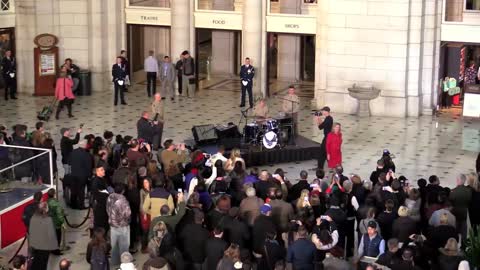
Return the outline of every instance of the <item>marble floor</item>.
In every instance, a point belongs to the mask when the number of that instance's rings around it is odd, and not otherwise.
[[[342,124],[343,134],[343,163],[346,174],[356,173],[364,178],[368,178],[383,150],[388,148],[394,156],[398,175],[404,175],[415,183],[418,178],[435,174],[439,176],[442,185],[453,187],[455,183],[455,176],[460,173],[467,173],[474,170],[476,156],[480,150],[480,120],[462,118],[458,111],[451,111],[432,116],[423,116],[419,118],[390,118],[378,116],[365,118],[333,112],[334,120]],[[84,133],[101,134],[106,130],[127,135],[136,135],[136,123],[142,111],[149,108],[150,101],[145,92],[145,85],[139,84],[130,89],[126,96],[127,106],[113,106],[112,90],[105,92],[96,92],[91,96],[78,97],[73,106],[74,118],[69,119],[64,112],[59,120],[50,120],[46,125],[46,130],[51,133],[58,144],[60,137],[60,129],[64,127],[75,128],[84,123]],[[199,91],[194,99],[181,97],[177,97],[174,103],[166,99],[166,124],[163,139],[171,138],[178,142],[192,138],[191,129],[193,125],[212,124],[238,123],[240,119],[239,101],[240,93],[232,80],[218,81],[203,85],[206,89]],[[33,130],[37,113],[51,98],[20,95],[18,100],[8,102],[0,100],[0,123],[10,128],[16,123],[23,123]],[[90,269],[84,258],[88,239],[86,225],[78,229],[67,229],[66,240],[71,249],[63,256],[72,259],[75,270]],[[301,95],[301,104],[299,134],[321,143],[323,134],[314,124],[311,114],[309,94]],[[313,160],[299,163],[277,164],[266,169],[273,170],[279,166],[288,172],[287,177],[292,180],[298,177],[300,170],[313,168],[317,163]],[[18,243],[0,251],[0,263],[6,262],[18,247]],[[66,210],[72,223],[79,223],[85,215],[86,211]],[[281,100],[273,98],[268,100],[271,114],[275,115],[281,107]],[[135,255],[137,263],[141,266],[146,258],[142,255]],[[52,256],[50,270],[58,261],[60,257]],[[309,86],[305,86],[305,92],[309,92]],[[308,178],[313,180],[313,174]],[[25,253],[25,247],[21,252]]]

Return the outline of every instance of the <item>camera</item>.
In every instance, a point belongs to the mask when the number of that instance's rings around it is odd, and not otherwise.
[[[317,116],[317,117],[322,116],[322,112],[320,111],[315,111],[317,112],[312,112],[312,115]]]

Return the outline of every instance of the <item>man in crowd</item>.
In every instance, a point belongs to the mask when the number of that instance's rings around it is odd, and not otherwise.
[[[161,93],[164,98],[168,95],[170,96],[171,101],[174,101],[175,91],[174,85],[176,73],[175,75],[175,67],[171,62],[169,56],[164,56],[163,62],[160,67],[160,73],[161,89]]]
[[[9,95],[11,99],[17,99],[16,94],[17,89],[16,70],[16,61],[15,57],[12,56],[12,52],[11,50],[7,50],[4,57],[1,62],[2,71],[2,75],[4,80],[5,86],[5,100],[8,100]]]
[[[183,67],[183,55],[180,55],[180,57],[178,61],[177,61],[175,66],[177,78],[178,84],[178,91],[179,95],[182,95],[182,85]]]
[[[166,174],[174,175],[175,172],[168,172],[171,170],[178,170],[178,164],[184,162],[187,157],[185,144],[174,145],[173,140],[168,139],[164,143],[164,149],[161,153],[161,159],[162,165],[164,170]]]
[[[153,179],[154,183],[154,187],[150,193],[146,197],[143,204],[143,212],[150,215],[152,220],[161,215],[169,215],[173,213],[174,207],[175,209],[172,195],[165,189],[165,180],[159,177],[156,177]],[[164,205],[168,206],[168,210],[162,214],[161,210]]]
[[[205,261],[206,255],[205,245],[209,236],[209,231],[205,229],[202,225],[204,221],[204,213],[201,211],[196,209],[193,211],[194,217],[194,222],[186,225],[180,233],[179,236],[179,243],[183,252],[184,257],[186,265],[186,269],[201,270],[203,262]]]
[[[153,116],[153,121],[157,123],[157,132],[159,133],[154,136],[153,149],[156,150],[161,147],[164,123],[165,122],[164,115],[164,108],[163,99],[160,93],[156,93],[154,96],[154,100],[151,105],[152,112]]]
[[[13,270],[27,270],[27,259],[25,256],[21,255],[17,255],[13,258],[12,262]]]
[[[83,140],[78,143],[78,148],[72,151],[70,155],[71,175],[75,178],[71,188],[72,192],[71,197],[71,207],[74,209],[85,209],[85,188],[92,173],[93,165],[93,159],[91,155],[87,149],[87,140]]]
[[[160,126],[158,121],[151,121],[150,118],[150,114],[148,111],[144,111],[142,114],[141,118],[137,121],[137,134],[138,134],[137,138],[142,140],[147,143],[153,145],[153,149],[158,149],[159,143],[160,142],[158,138],[159,137],[161,137],[161,132],[164,126]]]
[[[41,191],[38,191],[34,193],[32,203],[31,203],[25,207],[22,216],[22,220],[24,224],[27,229],[27,233],[30,224],[30,220],[31,218],[34,214],[37,209],[39,204],[42,200],[43,194]]]
[[[37,122],[35,126],[36,130],[32,132],[31,137],[31,142],[32,146],[37,147],[41,147],[43,143],[46,138],[45,133],[44,123],[40,121],[41,122]]]
[[[245,64],[241,66],[240,72],[241,86],[242,91],[240,107],[245,107],[245,97],[246,93],[248,93],[249,99],[249,104],[250,108],[253,108],[253,94],[252,90],[253,84],[253,79],[255,75],[255,71],[254,67],[250,65],[250,58],[246,57],[248,58],[245,58]]]
[[[298,182],[291,187],[288,194],[287,201],[291,202],[296,200],[300,197],[302,190],[310,190],[310,185],[308,182],[308,175],[307,171],[303,170],[300,173],[300,178]]]
[[[126,83],[127,71],[124,63],[123,62],[122,57],[118,56],[116,59],[116,63],[112,66],[112,81],[114,84],[114,105],[116,106],[118,103],[118,98],[120,95],[120,100],[122,105],[127,105],[124,98],[124,92],[126,87]]]
[[[64,170],[64,175],[71,174],[70,155],[73,150],[73,146],[77,144],[78,143],[80,139],[80,135],[82,131],[82,128],[79,128],[74,138],[72,140],[70,137],[70,129],[68,128],[62,128],[60,131],[61,135],[62,133],[62,138],[60,142],[60,145],[62,157],[62,162]]]
[[[364,256],[373,257],[377,257],[385,252],[385,242],[382,238],[377,232],[377,223],[374,221],[369,221],[367,229],[367,234],[364,234],[359,242],[358,247],[358,253],[357,255],[359,259]]]
[[[130,147],[127,151],[126,157],[127,157],[130,169],[136,170],[141,167],[147,165],[148,161],[149,160],[147,155],[142,150],[141,152],[141,147],[145,147],[149,150],[149,146],[150,145],[141,143],[136,139],[132,139],[130,142]]]
[[[183,217],[186,209],[185,204],[183,192],[178,194],[177,201],[178,205],[178,209],[176,214],[172,215],[173,211],[170,210],[168,199],[166,205],[165,203],[161,206],[160,211],[161,215],[156,217],[152,219],[150,225],[149,238],[153,238],[153,228],[162,221],[167,225],[168,230],[173,233],[175,233],[175,229],[177,225]],[[149,198],[152,200],[152,196]]]
[[[315,117],[318,125],[318,128],[324,132],[324,137],[322,141],[321,148],[319,155],[318,162],[318,168],[324,168],[324,165],[327,157],[326,154],[326,141],[328,134],[332,131],[333,123],[333,119],[331,115],[330,114],[330,108],[326,106],[321,109],[321,114],[322,112],[323,119],[317,116]]]
[[[195,95],[195,64],[194,60],[190,55],[188,51],[184,51],[183,53],[182,51],[182,84],[182,89],[186,92],[183,96],[194,97]]]
[[[293,269],[314,269],[314,260],[316,252],[316,248],[314,244],[308,238],[308,232],[303,225],[299,226],[295,234],[295,241],[289,246],[287,254],[287,262],[292,265]]]
[[[144,64],[144,69],[146,73],[147,81],[147,93],[148,97],[156,93],[156,81],[158,73],[158,62],[154,55],[154,51],[150,50],[149,52],[149,56],[145,59]]]
[[[472,199],[472,188],[465,186],[466,180],[466,176],[467,175],[463,174],[458,175],[456,180],[458,185],[451,191],[450,196],[450,200],[453,206],[452,213],[455,215],[457,232],[462,235],[462,243],[466,243],[465,242],[467,235],[467,216],[471,199]]]
[[[130,243],[130,230],[129,225],[131,217],[131,210],[128,202],[124,195],[125,187],[122,185],[116,185],[114,189],[115,193],[111,194],[108,198],[106,208],[107,210],[110,228],[110,243],[112,248],[111,255],[111,265],[116,266],[120,265],[120,255],[128,251]]]

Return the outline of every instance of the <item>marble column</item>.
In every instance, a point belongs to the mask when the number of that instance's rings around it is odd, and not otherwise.
[[[288,35],[278,34],[278,53],[277,76],[278,80],[290,81],[298,81],[300,77],[300,37],[293,35]],[[299,1],[295,0],[280,0],[280,13],[285,14],[299,14],[300,10]]]
[[[234,33],[229,31],[218,31],[212,30],[212,58],[211,71],[213,75],[232,75],[234,72],[234,68],[233,66],[235,54]],[[213,0],[213,10],[232,11],[234,10],[234,0]]]
[[[255,96],[260,94],[260,86],[263,82],[264,77],[262,71],[263,69],[262,64],[262,42],[263,28],[262,30],[263,11],[264,5],[261,5],[263,1],[253,0],[244,0],[243,9],[243,38],[242,42],[243,54],[242,58],[249,57],[253,66],[255,67],[256,73],[256,77],[254,80],[253,90]]]
[[[33,40],[36,35],[36,1],[32,0],[25,0],[20,3],[17,0],[15,9],[16,13],[15,20],[15,38],[17,66],[17,91],[20,93],[34,94],[34,60],[33,49],[34,47]]]
[[[315,55],[315,72],[314,95],[314,99],[312,103],[313,108],[318,109],[326,105],[325,102],[325,93],[327,89],[327,80],[328,58],[328,19],[329,1],[318,1],[316,18],[317,22],[316,44]]]
[[[421,92],[422,83],[422,73],[420,68],[421,62],[422,18],[423,0],[411,0],[409,7],[409,19],[407,37],[407,71],[406,96],[406,116],[417,117],[420,115],[420,101],[419,97]]]
[[[189,50],[190,46],[190,5],[189,0],[176,0],[171,2],[171,16],[172,20],[171,27],[171,53],[175,56],[180,55],[181,52],[185,50]],[[178,58],[174,56],[172,60],[176,59]]]

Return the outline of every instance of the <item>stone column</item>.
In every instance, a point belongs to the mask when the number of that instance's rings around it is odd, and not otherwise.
[[[409,17],[407,37],[407,71],[406,94],[406,116],[418,117],[420,113],[420,107],[419,94],[421,86],[421,76],[422,76],[420,68],[422,25],[422,11],[423,5],[422,0],[411,0],[409,7]]]
[[[278,56],[277,69],[278,71],[277,76],[278,80],[294,81],[298,81],[300,76],[300,37],[292,35],[286,35],[278,34]],[[299,14],[300,10],[299,1],[295,0],[280,0],[280,13],[285,14]]]
[[[254,95],[260,95],[260,85],[263,84],[264,77],[262,71],[264,67],[262,65],[262,36],[264,33],[262,29],[263,9],[262,1],[254,0],[244,0],[243,11],[243,38],[242,40],[243,54],[242,58],[249,57],[252,64],[255,68],[256,73],[253,88]]]
[[[17,1],[15,9],[16,13],[15,20],[15,38],[17,66],[17,91],[23,93],[34,94],[34,59],[33,48],[35,47],[33,40],[36,34],[36,5],[34,0],[25,0],[21,2]]]
[[[108,89],[106,82],[108,81],[107,70],[109,65],[105,64],[107,58],[104,59],[103,51],[104,45],[104,40],[103,40],[105,31],[102,28],[102,21],[104,16],[104,12],[102,6],[102,1],[94,0],[88,0],[87,6],[88,12],[88,25],[89,45],[88,60],[91,73],[92,90],[97,91],[102,91]]]
[[[218,31],[212,30],[212,59],[211,70],[213,75],[232,75],[234,71],[234,67],[233,66],[235,54],[234,33],[229,31]],[[232,11],[234,10],[234,5],[233,0],[213,0],[213,10]]]
[[[190,9],[190,5],[189,0],[176,0],[171,2],[171,15],[172,19],[171,28],[171,52],[174,56],[180,55],[181,52],[185,50],[189,50],[190,46],[190,16],[191,18]],[[172,57],[172,60],[177,59],[176,57]]]
[[[318,1],[317,8],[317,31],[316,35],[315,70],[314,97],[312,104],[313,108],[318,109],[326,105],[325,102],[325,93],[327,89],[327,80],[328,58],[328,19],[329,1]]]

